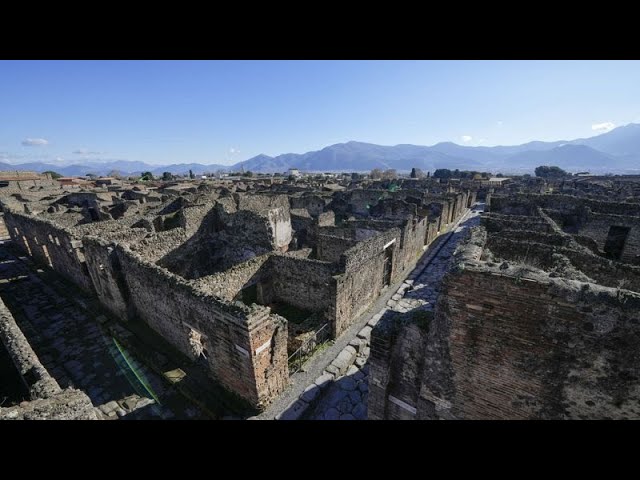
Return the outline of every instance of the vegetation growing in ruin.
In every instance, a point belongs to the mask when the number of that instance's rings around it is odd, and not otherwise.
[[[548,178],[559,178],[571,175],[569,173],[556,166],[540,166],[535,169],[535,174],[537,177]]]
[[[48,171],[44,171],[43,174],[49,174],[53,180],[63,177],[62,176],[62,175],[54,171],[46,170]]]

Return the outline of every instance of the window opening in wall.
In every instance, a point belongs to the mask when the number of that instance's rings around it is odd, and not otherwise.
[[[31,250],[27,239],[26,236],[22,236],[22,238],[25,248],[30,256],[32,256],[32,252]]]
[[[389,286],[391,283],[391,278],[393,262],[393,257],[394,243],[385,248],[384,253],[383,279],[383,286]]]
[[[604,251],[608,257],[619,260],[622,256],[627,238],[630,231],[630,227],[616,226],[611,226],[604,246]]]
[[[42,246],[42,249],[46,259],[49,266],[49,267],[53,268],[53,266],[51,258],[49,254],[47,246],[44,243]]]

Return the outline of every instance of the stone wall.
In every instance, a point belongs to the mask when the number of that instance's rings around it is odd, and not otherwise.
[[[589,212],[584,222],[579,229],[577,234],[589,237],[596,241],[600,250],[603,251],[610,227],[613,226],[620,226],[630,228],[623,250],[621,260],[630,263],[634,261],[640,254],[640,217],[636,217],[627,215],[609,214],[602,214],[593,212]]]
[[[86,267],[83,249],[81,240],[66,229],[59,227],[51,221],[12,211],[5,211],[5,221],[10,235],[15,244],[41,263],[48,265],[56,271],[86,290],[92,291],[92,284]]]
[[[640,388],[638,373],[640,366],[635,353],[639,349],[640,296],[593,285],[572,283],[556,280],[517,279],[506,275],[465,269],[462,274],[447,278],[435,322],[444,330],[449,326],[448,339],[454,386],[450,411],[458,418],[638,418],[640,411],[636,401]],[[492,289],[485,287],[491,281]]]
[[[390,248],[394,248],[394,252],[392,268],[392,284],[398,277],[398,266],[402,256],[398,254],[401,232],[399,228],[393,228],[357,244],[343,253],[340,262],[344,273],[336,277],[337,283],[336,316],[334,335],[338,336],[379,296],[383,288],[384,246],[390,242],[394,242]]]
[[[317,248],[316,253],[317,259],[330,262],[339,262],[341,256],[344,252],[358,243],[355,239],[351,239],[347,238],[320,233],[317,235],[316,246]]]
[[[210,371],[213,377],[225,387],[259,407],[267,403],[280,393],[288,381],[288,373],[286,349],[287,335],[286,321],[280,317],[268,314],[268,309],[261,307],[250,308],[240,304],[230,304],[197,288],[191,283],[153,264],[146,262],[136,254],[119,246],[114,246],[129,293],[129,300],[135,311],[136,315],[187,356],[195,359],[201,353],[200,344],[207,350]]]
[[[423,351],[427,333],[424,329],[409,321],[410,316],[388,310],[383,316],[378,326],[372,331],[370,356],[368,420],[411,420],[415,419],[417,399],[419,395],[422,378],[424,355]],[[394,330],[382,333],[383,324]]]
[[[270,269],[265,268],[265,263],[270,259],[270,254],[265,254],[251,259],[245,262],[238,264],[223,272],[199,278],[192,283],[199,288],[208,293],[219,297],[225,300],[230,301],[234,299],[242,289],[268,279],[271,274]]]
[[[278,300],[302,309],[324,312],[326,320],[333,322],[335,314],[336,282],[333,277],[337,270],[335,265],[322,261],[279,254],[273,254],[270,259],[270,267],[271,277],[270,288],[273,300]]]
[[[16,419],[97,419],[92,403],[83,392],[72,388],[62,389],[41,363],[24,335],[16,323],[11,313],[0,298],[0,339],[22,379],[29,392],[31,400],[22,402],[9,408],[0,408],[0,420]]]
[[[480,259],[484,248],[484,237],[476,232],[465,248],[457,253],[454,268],[445,277],[433,319],[420,321],[409,314],[397,317],[385,316],[372,333],[369,409],[369,418],[444,419],[615,419],[638,418],[640,411],[637,400],[640,389],[640,361],[636,353],[640,345],[640,295],[629,291],[553,277],[536,269],[490,267]]]
[[[640,204],[636,204],[621,202],[611,202],[594,200],[586,198],[581,198],[570,195],[552,194],[541,195],[537,194],[517,194],[508,196],[498,195],[492,195],[490,202],[490,211],[510,214],[533,215],[537,207],[541,207],[545,209],[554,209],[568,214],[573,213],[580,208],[588,208],[593,212],[604,214],[625,215],[640,217]]]
[[[129,293],[117,255],[111,243],[97,237],[85,236],[83,240],[86,262],[95,292],[103,305],[109,309],[119,319],[126,320],[132,317],[133,313],[129,301]]]
[[[604,258],[586,251],[578,251],[558,245],[538,243],[535,242],[534,234],[531,234],[527,242],[518,241],[511,239],[507,236],[489,236],[486,246],[498,258],[519,263],[532,264],[540,268],[551,270],[556,266],[557,261],[554,255],[562,255],[568,259],[575,268],[599,284],[613,288],[622,288],[640,292],[640,267],[625,264]]]

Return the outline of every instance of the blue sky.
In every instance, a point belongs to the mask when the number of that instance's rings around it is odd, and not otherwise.
[[[55,161],[77,163],[109,159],[134,160],[157,164],[181,163],[230,164],[260,154],[301,153],[352,140],[388,145],[406,143],[429,145],[444,141],[470,145],[512,145],[534,140],[548,141],[592,136],[617,126],[640,121],[640,61],[1,61],[0,66],[0,161],[19,163],[34,161]]]

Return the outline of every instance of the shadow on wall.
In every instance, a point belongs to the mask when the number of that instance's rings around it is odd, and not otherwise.
[[[248,210],[240,210],[230,214],[224,213],[222,205],[216,204],[204,217],[197,231],[188,240],[159,259],[156,264],[186,279],[195,279],[227,270],[233,266],[255,257],[274,250],[269,230],[269,220],[258,213]]]

